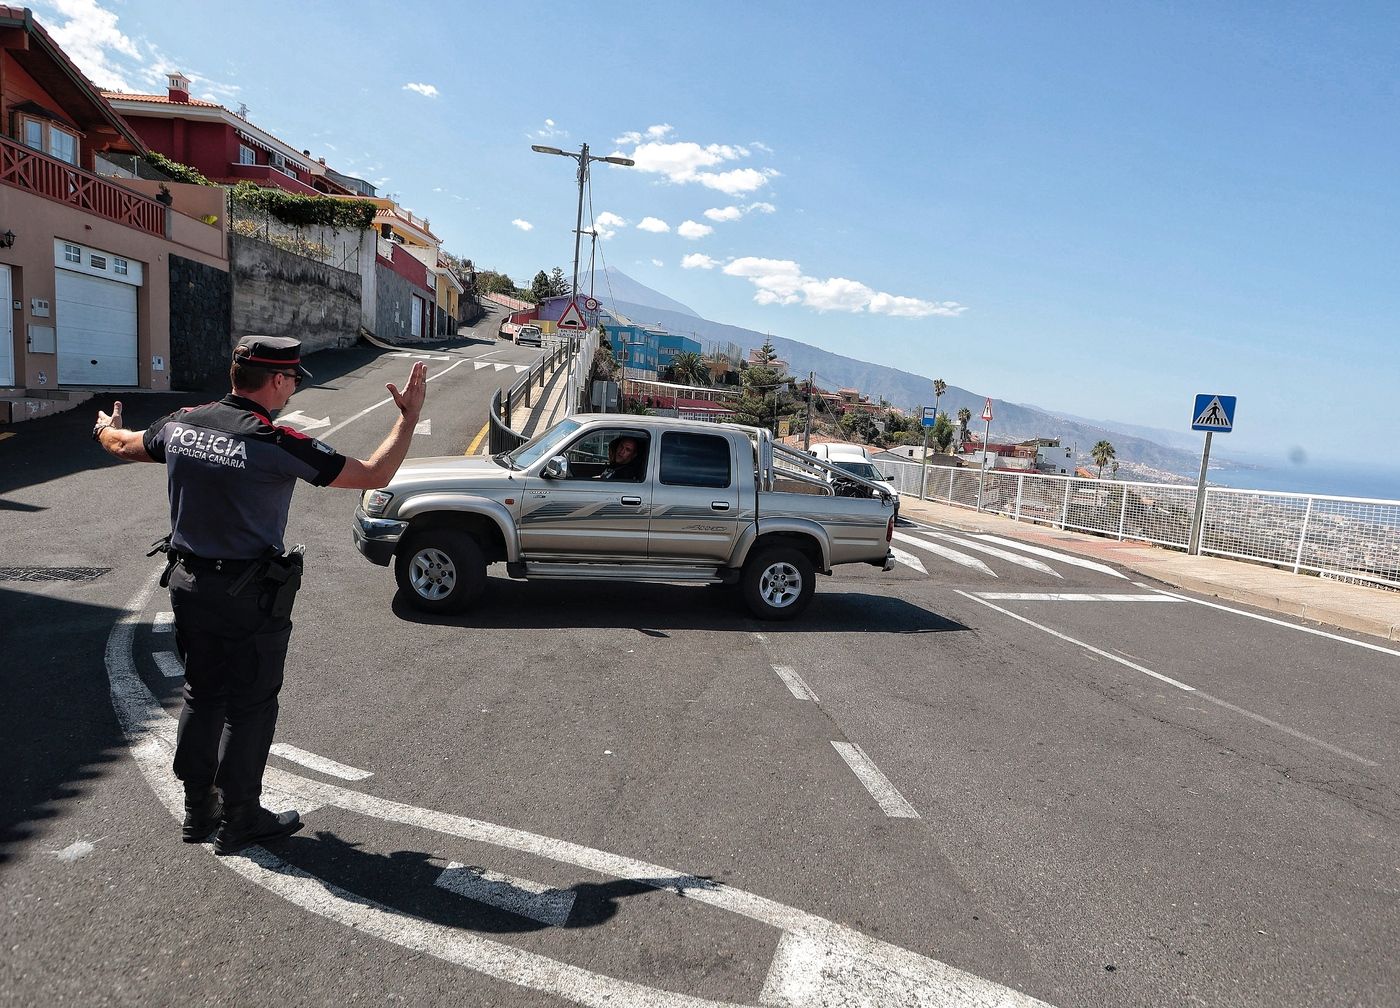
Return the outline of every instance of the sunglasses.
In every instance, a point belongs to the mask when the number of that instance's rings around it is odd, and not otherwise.
[[[273,372],[275,373],[294,380],[296,387],[300,387],[304,380],[304,376],[299,372]]]

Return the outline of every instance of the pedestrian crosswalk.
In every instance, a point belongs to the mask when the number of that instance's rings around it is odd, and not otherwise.
[[[1061,581],[1065,575],[1058,567],[1071,568],[1075,574],[1087,570],[1125,580],[1123,574],[1104,564],[1073,555],[1001,537],[978,533],[958,533],[922,525],[905,524],[895,531],[891,548],[896,563],[922,574],[930,574],[929,565],[945,561],[984,577],[998,578],[1003,575],[1032,573]]]

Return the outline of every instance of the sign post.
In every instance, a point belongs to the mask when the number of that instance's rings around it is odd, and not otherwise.
[[[579,350],[574,334],[585,330],[586,326],[576,298],[572,298],[556,324],[556,328],[564,333],[569,342],[569,365],[566,383],[568,388],[565,416],[572,417],[576,411],[576,403],[578,395],[575,385],[582,386],[584,380],[582,376],[575,378],[575,359]]]
[[[923,463],[921,473],[920,500],[926,499],[926,488],[928,464],[928,455],[930,431],[936,424],[936,415],[937,409],[936,407],[923,407],[922,414],[923,440]]]
[[[984,437],[982,455],[982,464],[979,474],[979,484],[977,498],[977,510],[981,511],[988,459],[990,422],[993,418],[992,398],[986,397],[982,418],[985,423]]]
[[[1232,429],[1237,396],[1197,394],[1192,414],[1192,429],[1206,432],[1198,480],[1194,515],[1190,532],[1188,554],[1195,556],[1200,554],[1204,515],[1208,465],[1212,436],[1214,432],[1229,433]]]

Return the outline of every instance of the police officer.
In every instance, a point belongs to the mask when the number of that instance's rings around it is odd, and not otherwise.
[[[107,452],[123,460],[166,463],[171,517],[167,574],[185,680],[173,771],[185,787],[184,841],[197,844],[215,833],[215,852],[224,855],[292,834],[303,825],[295,811],[275,813],[261,806],[262,778],[275,727],[291,624],[291,601],[300,582],[301,554],[285,555],[283,538],[292,494],[298,479],[317,485],[363,490],[386,486],[406,456],[426,393],[426,364],[416,362],[404,389],[386,385],[400,414],[390,433],[368,460],[344,457],[325,444],[272,421],[310,372],[302,365],[300,341],[283,337],[245,336],[236,344],[230,369],[231,393],[218,402],[182,409],[153,423],[144,433],[124,429],[119,400],[110,415],[99,410],[93,436]]]

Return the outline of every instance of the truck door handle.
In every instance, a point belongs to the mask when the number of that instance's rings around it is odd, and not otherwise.
[[[712,510],[719,511],[726,511],[730,509],[730,503],[726,501],[712,501],[711,506]]]
[[[621,503],[625,505],[640,505],[643,499],[639,496],[623,496],[621,499]]]

